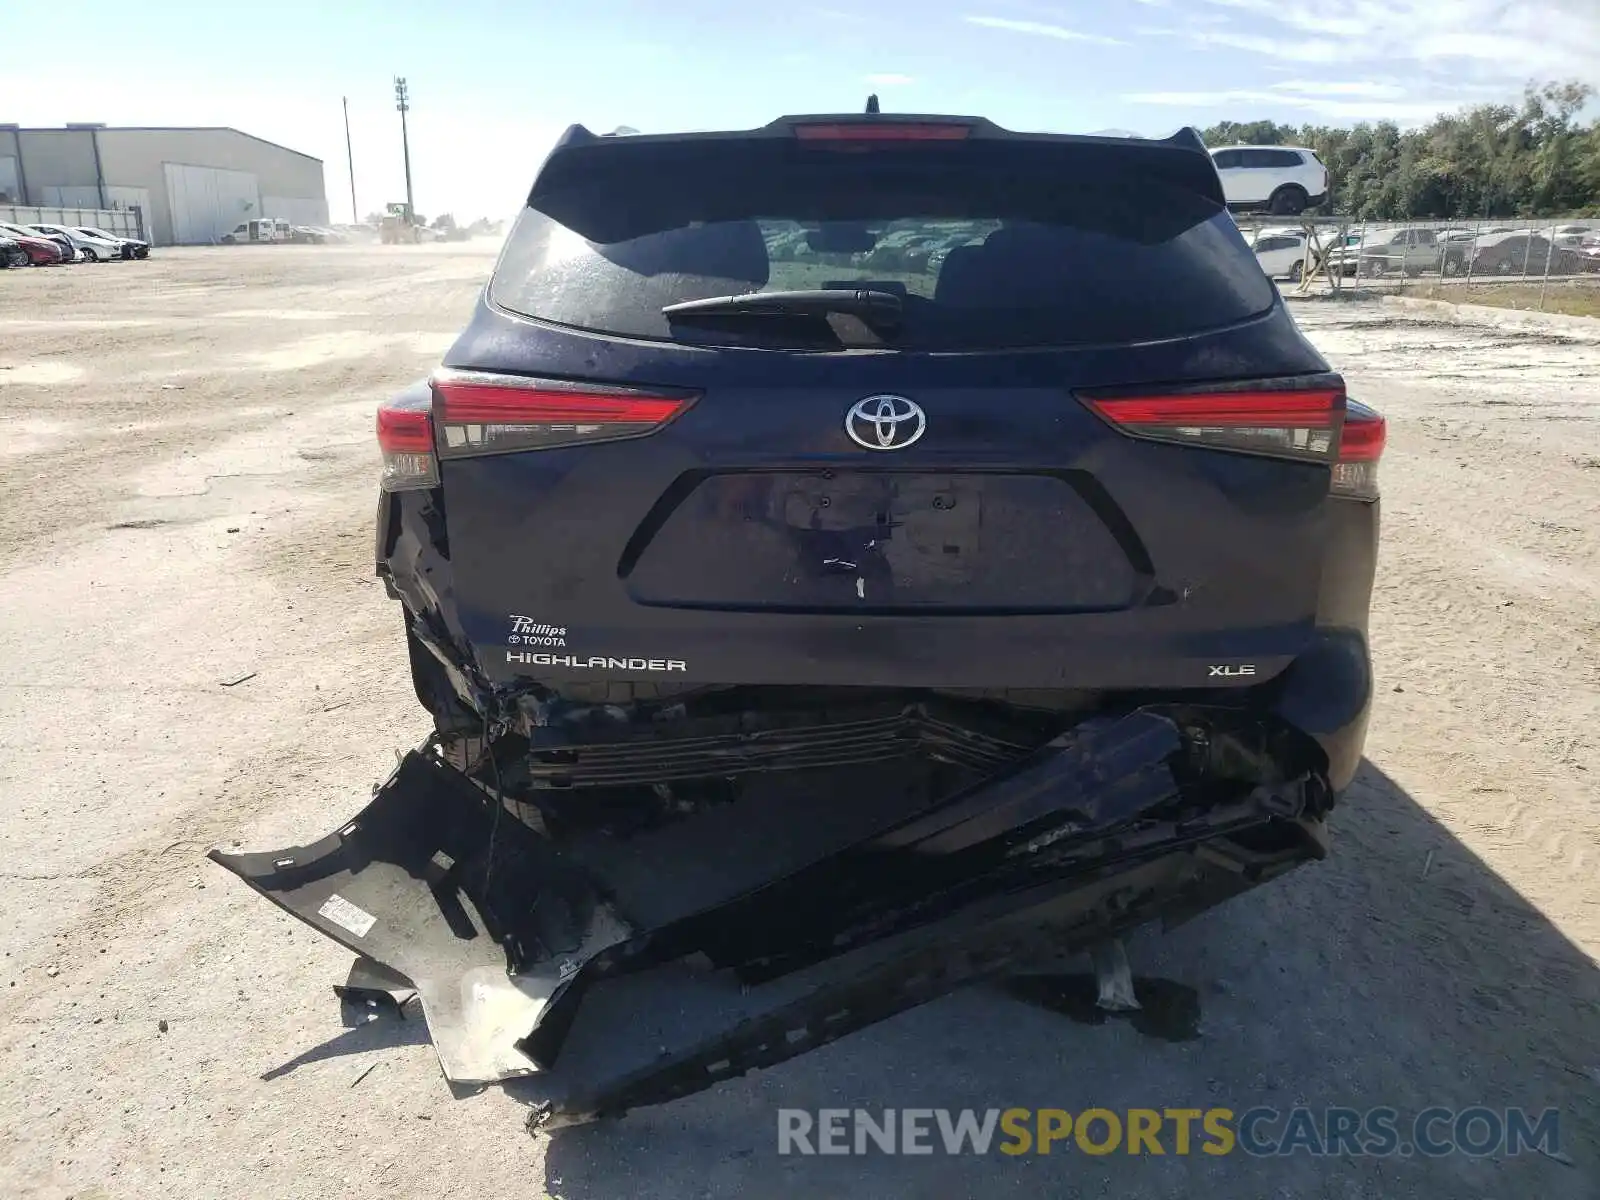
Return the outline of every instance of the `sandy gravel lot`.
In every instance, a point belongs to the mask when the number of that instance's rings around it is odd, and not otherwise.
[[[1174,932],[1135,941],[1134,967],[1199,989],[1204,1037],[1170,1045],[1118,1024],[1087,1028],[984,989],[961,993],[776,1069],[666,1107],[536,1141],[521,1132],[522,1104],[498,1089],[452,1099],[417,1020],[346,1028],[330,990],[349,956],[277,912],[202,858],[214,841],[276,846],[322,834],[352,812],[426,724],[409,693],[396,611],[371,577],[372,407],[387,390],[426,370],[459,326],[490,263],[487,246],[411,248],[249,248],[159,252],[150,262],[0,273],[0,1178],[0,1195],[55,1197],[245,1196],[882,1197],[1575,1198],[1600,1196],[1600,342],[1437,323],[1371,305],[1299,304],[1302,325],[1364,397],[1389,414],[1384,551],[1373,627],[1381,686],[1365,772],[1337,817],[1335,857]],[[776,1154],[776,1107],[1058,1107],[1449,1106],[1560,1108],[1563,1158],[1084,1157],[784,1158]]]

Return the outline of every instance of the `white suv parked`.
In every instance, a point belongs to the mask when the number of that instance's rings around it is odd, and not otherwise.
[[[1276,215],[1295,215],[1326,202],[1328,188],[1328,171],[1311,149],[1281,146],[1233,146],[1210,150],[1221,181],[1228,206],[1236,210],[1265,210]]]
[[[1303,230],[1286,228],[1273,228],[1258,230],[1252,240],[1252,248],[1266,275],[1270,278],[1285,277],[1299,283],[1307,263],[1306,236]]]

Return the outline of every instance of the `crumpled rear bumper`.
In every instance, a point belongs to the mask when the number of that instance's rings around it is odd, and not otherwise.
[[[536,1076],[543,1124],[582,1120],[674,1098],[804,1052],[971,981],[1000,975],[1037,957],[1083,948],[1158,916],[1175,920],[1203,910],[1322,854],[1328,783],[1315,768],[1238,786],[1203,780],[1196,801],[1192,738],[1179,722],[1156,710],[1089,721],[963,793],[924,804],[819,794],[800,807],[734,805],[639,839],[618,856],[552,843],[500,808],[493,797],[426,750],[410,753],[359,816],[317,842],[276,852],[210,855],[276,904],[415,987],[446,1076],[460,1084]],[[728,850],[742,845],[768,847],[760,872],[735,869]]]

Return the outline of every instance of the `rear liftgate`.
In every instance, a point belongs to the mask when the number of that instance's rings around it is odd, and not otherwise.
[[[822,809],[828,798],[807,787],[792,803],[740,800],[628,840],[624,855],[548,840],[503,811],[489,794],[426,749],[408,754],[360,816],[316,843],[275,852],[210,855],[269,899],[356,953],[365,976],[416,988],[446,1077],[466,1085],[534,1075],[542,1096],[532,1124],[553,1127],[669,1100],[812,1049],[961,986],[1111,938],[1154,917],[1188,917],[1323,854],[1322,817],[1330,799],[1320,770],[1238,772],[1237,744],[1184,715],[1151,709],[1088,721],[943,801],[853,796],[837,820]]]

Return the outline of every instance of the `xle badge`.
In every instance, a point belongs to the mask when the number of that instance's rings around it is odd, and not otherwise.
[[[1254,665],[1210,665],[1208,677],[1223,677],[1227,678],[1244,677],[1250,677],[1256,675],[1256,669]]]

